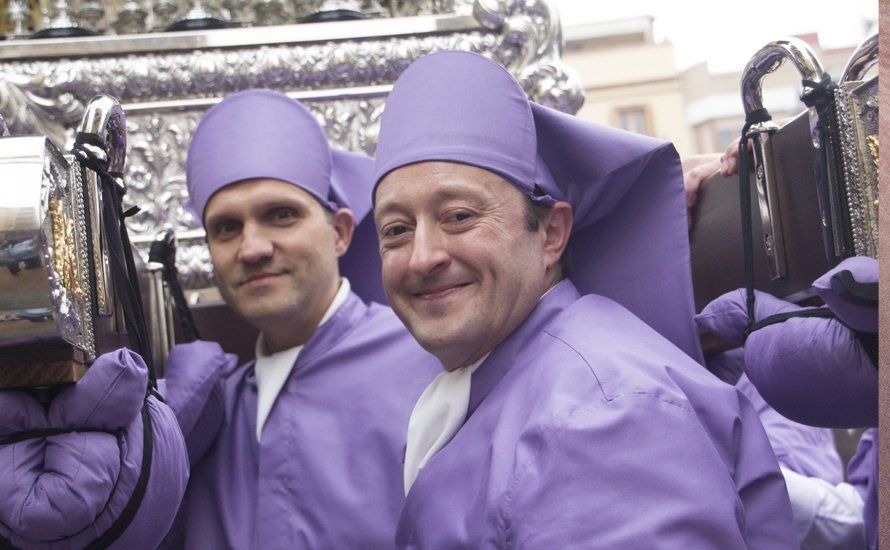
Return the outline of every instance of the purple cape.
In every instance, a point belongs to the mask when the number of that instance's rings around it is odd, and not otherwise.
[[[767,438],[752,406],[740,391],[720,381],[627,310],[608,298],[592,295],[581,297],[571,281],[563,281],[541,300],[525,322],[487,358],[473,375],[468,419],[451,441],[429,461],[410,491],[396,532],[398,548],[758,548],[794,548],[798,545],[785,484]]]
[[[222,380],[221,407],[209,406],[225,415],[213,446],[194,468],[177,528],[168,544],[190,548],[391,548],[399,510],[403,502],[402,466],[408,418],[416,400],[442,366],[418,346],[388,307],[367,306],[353,293],[336,313],[312,335],[300,354],[267,419],[259,444],[256,437],[257,391],[252,362],[237,369]],[[195,425],[215,426],[204,414]]]

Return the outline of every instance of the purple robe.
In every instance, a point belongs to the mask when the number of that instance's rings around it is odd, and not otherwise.
[[[468,418],[452,440],[430,460],[409,492],[397,529],[398,548],[758,548],[796,548],[798,544],[785,485],[767,438],[752,406],[740,391],[720,381],[620,305],[599,295],[581,296],[570,281],[563,281],[546,295],[514,333],[497,347],[473,375]]]
[[[766,402],[744,372],[745,366],[745,353],[743,348],[737,348],[707,358],[707,366],[718,378],[737,387],[750,401],[763,425],[780,465],[804,476],[821,478],[835,486],[844,481],[843,466],[835,444],[833,433],[830,429],[810,426],[798,423],[781,415]]]
[[[441,368],[439,361],[421,349],[390,310],[375,304],[368,306],[352,293],[334,315],[314,333],[301,352],[268,417],[259,444],[256,437],[257,391],[253,362],[237,369],[222,380],[224,420],[211,450],[195,465],[179,520],[185,543],[168,540],[174,547],[183,544],[187,548],[391,548],[398,514],[403,501],[402,466],[408,419],[418,397]],[[196,425],[212,426],[216,423],[203,417]]]
[[[848,463],[848,480],[858,490],[864,501],[865,505],[863,513],[867,543],[872,550],[877,550],[879,533],[878,494],[879,471],[878,440],[877,429],[873,428],[863,433],[856,453]]]

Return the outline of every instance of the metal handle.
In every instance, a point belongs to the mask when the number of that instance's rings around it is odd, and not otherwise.
[[[753,125],[747,135],[753,142],[755,180],[762,226],[762,237],[767,258],[770,278],[776,280],[787,276],[786,248],[782,224],[771,141],[771,135],[780,128],[776,123],[769,121]],[[765,76],[774,71],[787,59],[799,70],[803,80],[820,81],[824,74],[823,68],[807,44],[797,39],[789,38],[768,43],[754,54],[745,67],[741,81],[741,94],[746,115],[763,108],[762,83]],[[811,89],[805,85],[802,93],[808,93]]]
[[[105,144],[108,157],[108,172],[119,172],[123,170],[126,154],[126,123],[124,113],[118,101],[110,95],[101,94],[94,97],[87,106],[77,131],[98,135]],[[82,170],[90,209],[92,213],[91,236],[98,302],[98,315],[105,317],[114,315],[115,331],[123,332],[122,314],[115,311],[109,261],[107,255],[107,246],[101,231],[102,209],[102,199],[97,175],[90,170]]]
[[[878,34],[876,33],[864,40],[852,55],[844,69],[840,81],[842,83],[863,80],[868,71],[878,63],[879,45]]]
[[[164,263],[149,260],[146,266],[148,274],[149,289],[148,290],[151,350],[154,365],[157,370],[158,376],[162,376],[166,361],[170,351],[175,344],[174,319],[174,303],[169,286],[164,279]],[[176,243],[175,233],[169,229],[158,234],[155,240],[164,243],[164,246],[175,251]]]
[[[762,81],[765,76],[779,68],[786,59],[796,67],[804,80],[818,81],[822,79],[824,71],[820,63],[806,43],[801,40],[793,38],[788,38],[768,43],[754,54],[745,67],[741,82],[742,98],[746,115],[763,107],[762,92]],[[809,90],[805,88],[804,93]]]

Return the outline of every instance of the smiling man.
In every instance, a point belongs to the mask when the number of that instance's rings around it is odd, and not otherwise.
[[[168,387],[175,396],[179,419],[187,438],[193,470],[179,522],[167,543],[188,548],[377,548],[391,546],[401,503],[402,454],[410,409],[437,369],[436,361],[413,341],[389,308],[362,302],[339,272],[338,261],[348,250],[356,222],[370,207],[371,159],[331,149],[320,126],[303,106],[281,94],[261,89],[233,94],[209,110],[196,129],[188,152],[187,175],[191,206],[205,227],[216,281],[227,304],[259,330],[255,361],[235,369],[220,369],[219,351],[202,342],[174,348],[168,364]],[[364,211],[352,212],[346,205],[364,205]]]
[[[513,76],[491,60],[465,51],[430,54],[407,69],[394,86],[383,117],[375,167],[375,215],[382,257],[384,286],[393,308],[422,346],[438,357],[444,369],[419,399],[411,416],[404,471],[406,497],[397,532],[397,546],[405,548],[791,548],[797,546],[787,494],[776,460],[753,408],[739,391],[717,380],[701,366],[692,309],[682,174],[672,145],[584,122],[529,102]]]

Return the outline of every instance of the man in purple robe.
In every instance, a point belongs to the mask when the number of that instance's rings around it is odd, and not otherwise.
[[[237,368],[226,367],[220,350],[202,342],[174,348],[169,361],[167,386],[176,396],[193,470],[180,516],[167,544],[192,548],[377,548],[391,546],[401,503],[402,456],[410,408],[437,371],[437,362],[417,345],[388,307],[369,305],[350,290],[350,281],[341,277],[337,261],[347,252],[356,222],[370,209],[370,158],[333,150],[312,114],[296,101],[272,91],[252,90],[231,95],[209,110],[194,133],[186,162],[191,206],[205,227],[217,284],[227,304],[260,330],[256,360]],[[375,249],[360,252],[377,256]]]
[[[407,495],[396,535],[398,548],[797,548],[788,497],[774,454],[752,406],[740,391],[715,378],[702,367],[693,317],[682,174],[672,145],[584,122],[529,102],[519,84],[498,64],[468,51],[428,55],[407,69],[394,86],[383,117],[375,167],[375,209],[386,293],[395,311],[418,341],[441,361],[444,369],[416,403],[409,425],[404,477]]]

